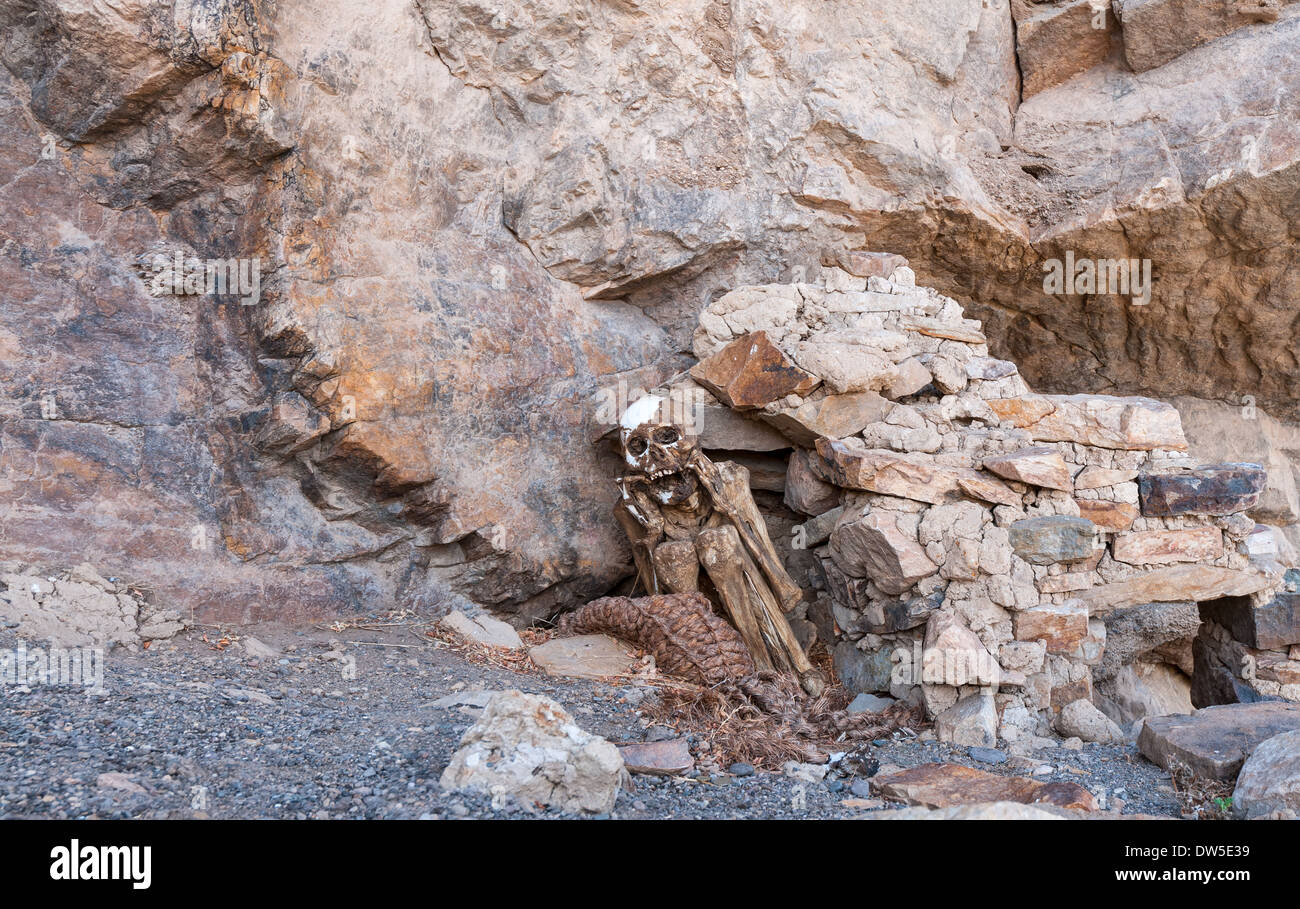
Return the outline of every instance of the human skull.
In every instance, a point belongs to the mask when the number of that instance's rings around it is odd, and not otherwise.
[[[640,479],[649,484],[651,494],[662,504],[676,505],[685,502],[697,491],[697,480],[694,474],[685,469],[697,449],[697,443],[678,424],[660,421],[659,408],[664,399],[647,395],[628,407],[621,422],[620,442],[630,478]]]

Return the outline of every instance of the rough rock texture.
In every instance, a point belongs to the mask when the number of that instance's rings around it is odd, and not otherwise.
[[[1286,574],[1287,588],[1269,597],[1227,597],[1202,603],[1200,609],[1203,617],[1216,622],[1231,631],[1234,638],[1253,648],[1269,650],[1286,651],[1292,644],[1300,644],[1300,570],[1293,569]]]
[[[1076,783],[1064,782],[1045,783],[1029,779],[999,775],[958,765],[930,763],[886,775],[880,774],[872,780],[872,789],[885,797],[905,802],[910,805],[935,809],[960,805],[993,802],[1043,803],[1080,811],[1096,810],[1096,802],[1090,792]]]
[[[1147,718],[1138,737],[1138,746],[1144,756],[1168,770],[1175,763],[1185,764],[1199,775],[1214,779],[1233,780],[1245,761],[1262,742],[1282,733],[1300,730],[1300,705],[1278,701],[1214,706],[1200,710],[1194,714]]]
[[[810,442],[808,423],[784,428],[794,448],[785,473],[788,502],[809,513],[839,501],[833,510],[794,529],[793,553],[813,555],[806,612],[832,651],[837,676],[852,692],[883,692],[926,709],[941,740],[989,747],[1000,739],[1022,750],[1055,728],[1067,736],[1109,742],[1122,738],[1116,723],[1197,705],[1196,667],[1207,664],[1196,600],[1250,595],[1264,603],[1290,593],[1282,535],[1245,515],[1266,486],[1262,468],[1236,464],[1204,465],[1190,453],[1176,408],[1145,396],[1037,395],[1010,362],[990,358],[982,328],[957,302],[917,283],[910,267],[899,265],[887,276],[861,278],[827,265],[817,281],[738,287],[708,304],[693,335],[694,353],[710,364],[739,351],[764,352],[778,379],[801,350],[841,344],[858,348],[868,372],[916,359],[933,381],[886,403],[877,418],[847,435],[821,435]],[[1231,637],[1217,644],[1221,666],[1205,676],[1218,704],[1280,695],[1300,701],[1300,666],[1276,650],[1240,656]],[[796,413],[825,390],[788,395],[761,410]],[[844,361],[801,361],[815,379],[847,375]]]
[[[1257,503],[1247,512],[1254,519],[1268,524],[1291,525],[1300,520],[1300,429],[1273,418],[1254,405],[1254,398],[1243,393],[1234,404],[1177,397],[1172,401],[1179,411],[1190,447],[1210,462],[1248,462],[1262,465],[1267,473],[1267,484]]]
[[[1140,72],[1157,67],[1216,38],[1252,24],[1277,21],[1282,5],[1293,0],[1249,0],[1229,3],[1209,2],[1189,2],[1185,0],[1115,0],[1115,10],[1122,24],[1124,56],[1134,71]]]
[[[616,747],[604,739],[583,731],[562,707],[546,697],[513,691],[498,692],[487,704],[480,719],[467,730],[440,779],[444,790],[473,789],[489,792],[495,800],[511,796],[524,806],[536,802],[570,812],[607,812],[612,809],[624,772],[624,762]]]
[[[815,282],[831,249],[837,286],[866,298],[887,265],[966,301],[983,326],[959,325],[936,343],[988,343],[1043,391],[1251,398],[1279,419],[1300,417],[1294,317],[1300,147],[1300,6],[1183,29],[1158,25],[1179,4],[1125,3],[1123,54],[1101,54],[1113,15],[1086,42],[1079,3],[1017,11],[1005,0],[935,0],[921,17],[905,0],[616,3],[513,0],[487,10],[476,0],[196,0],[107,4],[20,0],[0,11],[0,287],[0,490],[7,500],[0,555],[46,568],[86,561],[201,619],[294,619],[378,604],[443,609],[459,595],[532,619],[604,592],[628,573],[629,557],[609,514],[611,460],[586,434],[602,390],[657,384],[684,368],[699,313],[728,291],[790,277]],[[149,256],[177,249],[186,257],[260,260],[259,299],[149,293]],[[1156,277],[1148,303],[1124,293],[1048,293],[1043,264],[1065,257],[1150,259]],[[879,362],[889,387],[927,372],[941,393],[981,380],[937,349],[909,365]],[[721,337],[765,329],[781,295],[711,324]],[[851,257],[864,248],[901,252],[909,265]],[[842,338],[815,355],[829,363],[855,343]]]
[[[291,619],[377,604],[430,607],[453,598],[452,589],[532,614],[602,589],[623,573],[620,533],[604,517],[612,496],[603,454],[584,441],[583,405],[601,378],[657,364],[659,331],[639,313],[615,303],[587,304],[575,288],[549,276],[500,219],[501,173],[511,160],[488,94],[454,79],[429,46],[428,30],[412,4],[389,2],[356,15],[338,4],[142,3],[108,6],[33,2],[8,5],[0,90],[1,182],[0,272],[7,295],[0,317],[0,481],[9,500],[2,552],[36,564],[67,562],[68,551],[202,617]],[[245,307],[236,296],[154,294],[140,263],[176,249],[199,258],[259,259],[260,297]]]
[[[1201,621],[1197,604],[1190,602],[1160,602],[1143,604],[1113,611],[1106,616],[1106,651],[1101,661],[1093,670],[1095,677],[1100,680],[1116,677],[1123,667],[1146,655],[1179,641],[1189,642],[1196,633]]]
[[[874,811],[864,816],[870,820],[940,820],[944,821],[959,820],[1064,820],[1063,816],[1038,808],[1016,802],[1005,801],[956,805],[943,808],[930,809],[917,807],[883,811]]]
[[[1191,682],[1187,675],[1173,665],[1162,662],[1137,661],[1123,667],[1114,677],[1104,681],[1098,681],[1094,693],[1094,700],[1105,715],[1122,727],[1149,716],[1160,716],[1191,713],[1194,708],[1190,696]]]
[[[513,649],[522,647],[522,641],[515,629],[506,623],[487,615],[470,616],[460,611],[452,611],[440,621],[439,626],[452,632],[467,641],[483,645]]]
[[[116,578],[104,578],[88,563],[71,570],[52,575],[28,571],[0,572],[0,621],[17,628],[25,638],[65,648],[126,646],[135,650],[143,642],[172,637],[189,623],[178,612],[148,603],[142,592],[126,585]]]
[[[1057,717],[1057,729],[1063,736],[1079,738],[1086,742],[1111,743],[1123,741],[1123,734],[1119,726],[1099,710],[1091,701],[1080,699],[1065,706]]]
[[[1275,812],[1286,813],[1293,819],[1300,814],[1300,730],[1277,735],[1261,743],[1246,761],[1237,780],[1233,795],[1233,812],[1249,819],[1267,816]]]
[[[935,717],[935,734],[940,741],[965,746],[991,748],[997,744],[998,715],[991,696],[976,694],[968,696]]]
[[[687,773],[694,768],[695,762],[690,750],[689,742],[684,737],[662,741],[617,746],[628,772],[635,773],[670,776]]]
[[[1266,474],[1261,466],[1248,464],[1227,464],[1202,467],[1175,475],[1154,474],[1141,476],[1139,480],[1139,499],[1143,515],[1164,516],[1186,514],[1226,515],[1248,510],[1256,505],[1266,485]]]

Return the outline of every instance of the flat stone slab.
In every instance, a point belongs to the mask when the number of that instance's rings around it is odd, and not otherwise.
[[[1150,516],[1166,516],[1192,514],[1224,516],[1247,510],[1257,504],[1267,482],[1267,473],[1259,464],[1234,463],[1207,466],[1171,474],[1143,475],[1139,477],[1139,491],[1142,514]]]
[[[1042,641],[1049,653],[1070,653],[1087,638],[1089,631],[1088,625],[1089,613],[1076,599],[1062,604],[1046,604],[1015,613],[1013,619],[1015,639],[1019,641]]]
[[[1207,562],[1222,556],[1224,543],[1222,531],[1216,527],[1197,527],[1184,529],[1129,532],[1118,534],[1111,545],[1114,560],[1134,565],[1165,564],[1179,562]]]
[[[888,252],[866,251],[837,251],[823,253],[821,261],[825,265],[833,265],[842,269],[852,275],[863,277],[877,277],[886,278],[898,268],[909,265],[909,260],[900,255]]]
[[[1081,394],[1077,395],[1027,395],[1014,398],[989,400],[989,404],[1003,424],[1026,429],[1035,441],[1066,441],[1103,448],[1127,450],[1151,450],[1159,448],[1186,450],[1187,446],[1178,411],[1171,405],[1148,398]]]
[[[483,710],[497,692],[479,690],[458,692],[444,696],[431,703],[434,708],[447,709],[459,709],[465,712],[477,713]]]
[[[1110,532],[1121,532],[1129,530],[1138,516],[1139,508],[1133,504],[1100,500],[1081,499],[1076,501],[1080,511],[1080,516],[1092,521],[1100,530]]]
[[[1252,570],[1239,570],[1199,564],[1186,564],[1155,569],[1133,577],[1092,588],[1079,593],[1077,598],[1086,605],[1093,616],[1129,606],[1155,602],[1205,601],[1227,596],[1243,596],[1269,586],[1270,580],[1263,572]]]
[[[994,802],[1012,802],[1022,804],[1049,804],[1073,810],[1092,811],[1096,809],[1095,800],[1089,791],[1077,784],[1068,782],[1042,782],[1026,778],[1001,775],[953,764],[930,763],[874,778],[873,789],[883,797],[903,801],[913,806],[935,809]]]
[[[694,769],[695,763],[690,751],[688,742],[684,737],[660,741],[617,746],[628,770],[633,773],[670,776],[684,774]]]
[[[1063,562],[1079,561],[1090,557],[1096,547],[1096,527],[1089,519],[1062,515],[1022,519],[1013,523],[1009,529],[1010,542],[1017,555],[1034,564],[1045,565]]]
[[[757,331],[736,339],[692,368],[691,377],[715,394],[724,404],[739,409],[754,409],[792,394],[803,396],[821,383],[819,378],[800,368],[775,346],[763,331]]]
[[[459,611],[453,611],[441,620],[439,625],[465,640],[482,645],[511,649],[521,648],[523,643],[515,629],[505,622],[485,614],[471,616]]]
[[[1199,775],[1213,779],[1230,780],[1235,778],[1246,760],[1259,744],[1281,733],[1300,730],[1300,704],[1277,700],[1207,707],[1193,714],[1146,718],[1138,738],[1138,747],[1142,754],[1154,763],[1168,770],[1176,761],[1186,765]]]
[[[892,405],[874,390],[841,394],[831,394],[821,398],[805,400],[796,407],[789,407],[761,413],[759,418],[789,439],[802,445],[813,446],[818,438],[842,438],[859,432],[870,423],[883,419]]]
[[[861,438],[835,439],[820,438],[815,444],[819,458],[812,461],[813,470],[825,481],[837,486],[895,496],[938,505],[958,497],[964,491],[990,501],[1020,501],[1011,489],[990,475],[968,468],[940,465],[929,455],[868,448]]]
[[[1042,487],[1066,491],[1074,489],[1071,474],[1059,451],[1045,446],[1026,448],[989,458],[984,461],[984,467],[1002,478]]]
[[[549,675],[576,678],[598,678],[630,674],[634,670],[636,662],[628,646],[607,635],[596,634],[558,638],[532,648],[528,651],[530,659]]]

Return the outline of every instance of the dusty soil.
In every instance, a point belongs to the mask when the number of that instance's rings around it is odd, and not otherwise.
[[[618,743],[643,741],[650,721],[639,715],[655,692],[642,684],[562,680],[468,660],[458,651],[420,638],[411,626],[295,630],[282,628],[196,629],[140,652],[117,650],[106,655],[105,694],[49,685],[0,688],[0,818],[439,818],[528,816],[519,806],[493,809],[485,796],[440,791],[439,775],[478,711],[438,701],[448,695],[513,688],[552,697],[566,707],[583,727]],[[635,790],[619,793],[614,818],[855,818],[881,809],[845,806],[866,786],[861,776],[809,782],[762,770],[746,777],[715,773],[703,779],[634,777]],[[1053,748],[995,765],[975,762],[964,750],[899,736],[873,744],[871,758],[901,767],[943,759],[997,772],[1079,782],[1101,797],[1123,799],[1122,812],[1178,817],[1178,804],[1166,774],[1128,747]],[[252,636],[282,651],[277,656],[253,659],[236,639]],[[14,632],[0,630],[0,648],[16,647]]]

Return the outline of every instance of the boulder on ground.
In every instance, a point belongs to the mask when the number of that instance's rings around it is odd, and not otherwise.
[[[960,745],[984,748],[993,748],[997,742],[998,715],[991,694],[976,694],[966,696],[935,718],[935,732],[939,741]]]
[[[526,807],[538,803],[572,813],[583,812],[603,813],[612,810],[626,768],[617,748],[605,739],[582,730],[559,704],[545,697],[509,690],[497,694],[488,703],[481,718],[466,732],[440,780],[445,790],[471,789],[491,793],[495,802],[511,796]]]
[[[909,805],[935,809],[992,802],[1043,803],[1073,810],[1094,811],[1097,803],[1090,792],[1077,784],[1068,782],[1047,783],[1025,778],[1006,776],[952,764],[930,763],[874,778],[871,788],[883,797],[905,802]]]
[[[1147,718],[1137,739],[1141,754],[1166,770],[1177,764],[1185,765],[1199,776],[1229,781],[1235,778],[1246,760],[1262,742],[1282,733],[1300,730],[1300,705],[1278,700],[1207,707],[1194,714]]]
[[[439,622],[439,626],[455,634],[464,640],[481,645],[511,649],[522,648],[523,643],[515,629],[507,623],[486,614],[472,616],[460,611],[452,611]]]
[[[1300,730],[1277,735],[1261,743],[1246,761],[1238,778],[1233,796],[1233,812],[1242,817],[1250,819],[1289,813],[1293,817],[1300,815]]]
[[[1123,742],[1123,733],[1117,724],[1103,713],[1088,699],[1079,699],[1065,706],[1056,719],[1056,727],[1058,732],[1067,737],[1076,737],[1085,741],[1105,744]]]

